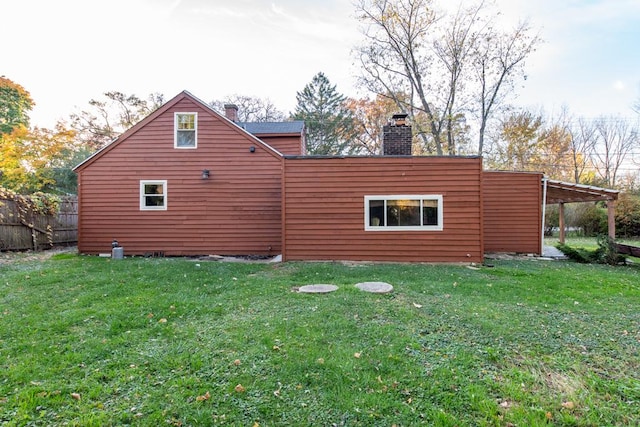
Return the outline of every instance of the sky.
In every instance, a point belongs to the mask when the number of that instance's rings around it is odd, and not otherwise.
[[[342,94],[354,97],[366,96],[355,85],[359,72],[354,63],[352,49],[363,40],[350,0],[0,0],[0,39],[4,48],[0,61],[0,74],[26,88],[36,104],[30,115],[32,126],[53,127],[56,121],[88,107],[89,100],[100,98],[105,91],[117,91],[144,98],[153,93],[162,93],[167,101],[185,89],[205,102],[237,94],[270,99],[284,113],[292,112],[296,104],[296,94],[319,72],[323,72]],[[551,114],[565,106],[574,115],[586,117],[605,115],[636,117],[631,107],[640,97],[640,0],[495,0],[505,23],[515,24],[527,18],[544,41],[526,62],[527,79],[511,98],[513,104]]]

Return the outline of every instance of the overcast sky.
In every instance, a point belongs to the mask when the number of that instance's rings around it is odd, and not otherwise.
[[[107,91],[115,90],[144,98],[151,93],[163,93],[168,100],[184,89],[206,102],[233,94],[268,98],[286,114],[295,108],[295,96],[320,70],[347,96],[361,96],[354,85],[357,72],[350,51],[361,39],[351,0],[45,0],[0,0],[1,21],[0,29],[3,51],[0,61],[0,73],[29,91],[36,104],[31,114],[32,125],[49,127]],[[545,41],[527,63],[527,80],[514,103],[530,108],[543,108],[548,112],[558,111],[565,104],[573,114],[592,117],[602,114],[633,117],[632,104],[640,98],[640,0],[497,0],[506,20],[529,19]]]

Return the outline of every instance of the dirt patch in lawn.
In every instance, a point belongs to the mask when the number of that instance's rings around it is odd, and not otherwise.
[[[6,265],[19,262],[44,261],[59,253],[77,253],[77,246],[61,246],[59,247],[55,247],[47,250],[39,251],[12,251],[0,252],[0,265]]]

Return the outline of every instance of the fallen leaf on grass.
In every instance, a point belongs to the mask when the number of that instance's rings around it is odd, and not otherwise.
[[[162,318],[157,322],[162,323],[167,323],[167,319],[166,318]]]
[[[241,393],[245,392],[246,391],[245,387],[240,384],[237,384],[234,389],[236,392]]]
[[[562,407],[565,409],[574,409],[575,407],[575,406],[574,402],[570,401],[567,401],[562,403]]]
[[[71,397],[76,400],[80,400],[81,399],[81,395],[78,393],[71,393]]]
[[[361,353],[360,352],[356,352],[355,354],[354,352],[354,357],[359,359],[361,357]]]
[[[210,394],[208,390],[204,395],[201,395],[196,397],[196,401],[199,401],[197,402],[208,400],[210,398]]]
[[[422,305],[417,303],[413,303],[413,306],[417,308],[421,308],[423,307]]]
[[[235,359],[233,363],[235,366],[239,366],[241,363],[242,362],[238,359]]]

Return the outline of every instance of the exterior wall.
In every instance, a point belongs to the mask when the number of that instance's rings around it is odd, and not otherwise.
[[[506,172],[483,172],[484,218],[484,238],[485,252],[508,252],[542,254],[542,249],[542,211],[542,193],[541,184],[542,174],[538,173]]]
[[[281,194],[282,158],[266,146],[187,96],[178,96],[176,102],[142,125],[134,127],[124,138],[78,167],[80,208],[78,249],[82,253],[93,254],[111,252],[111,240],[117,239],[126,255],[162,252],[167,255],[234,254],[281,254]],[[174,112],[198,112],[197,149],[174,149]],[[167,211],[140,211],[140,180],[167,180]],[[210,179],[201,179],[202,169],[210,169]],[[250,146],[255,146],[255,152],[250,152]]]
[[[302,137],[299,135],[265,135],[255,134],[258,138],[284,155],[303,155],[303,146]]]
[[[412,262],[481,262],[483,258],[481,192],[482,163],[480,158],[430,157],[410,157],[404,158],[382,157],[314,158],[285,158],[283,198],[283,260],[358,260]],[[442,231],[364,231],[364,195],[403,195],[438,194],[443,196],[444,227]]]

